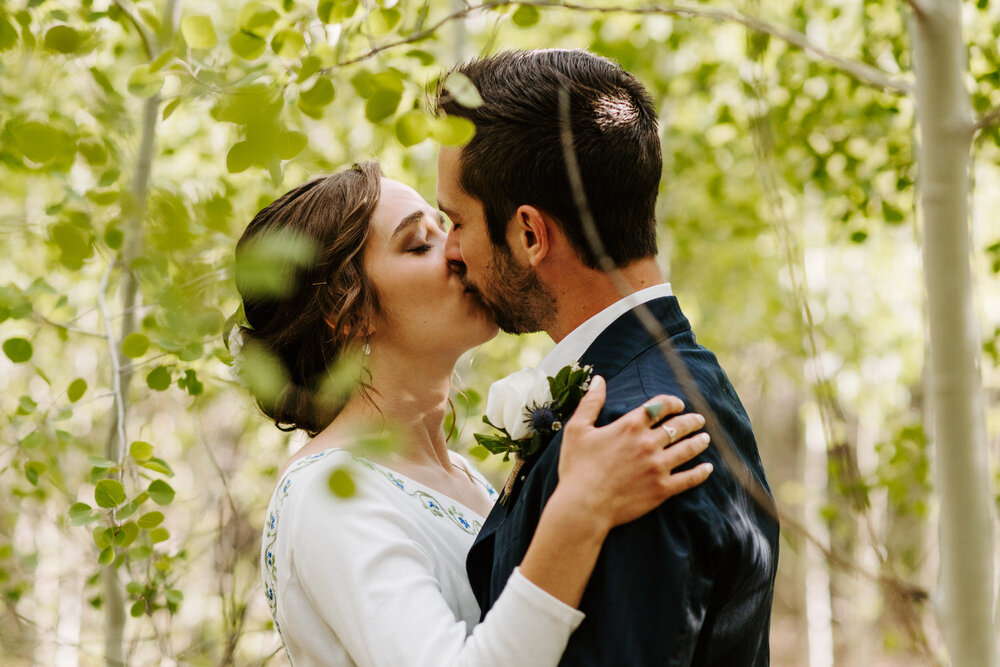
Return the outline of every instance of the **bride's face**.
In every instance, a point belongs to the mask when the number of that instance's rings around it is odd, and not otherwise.
[[[496,326],[479,299],[464,287],[458,276],[449,269],[445,256],[446,231],[439,213],[411,188],[393,179],[382,178],[380,199],[373,216],[371,234],[364,253],[365,270],[379,297],[380,313],[371,338],[373,344],[384,343],[395,345],[414,353],[433,354],[439,352],[460,353],[493,337],[497,332]]]

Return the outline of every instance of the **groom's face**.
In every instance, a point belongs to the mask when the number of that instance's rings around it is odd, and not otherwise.
[[[527,333],[544,330],[555,313],[555,302],[550,291],[540,282],[532,267],[520,265],[510,248],[518,240],[512,224],[508,230],[508,237],[502,247],[494,245],[489,236],[482,202],[465,192],[460,185],[460,149],[442,148],[439,152],[437,194],[439,208],[452,222],[446,245],[446,257],[450,268],[458,274],[465,286],[473,289],[491,312],[498,326],[507,333]]]

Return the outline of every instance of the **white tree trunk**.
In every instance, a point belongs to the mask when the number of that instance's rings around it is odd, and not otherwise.
[[[929,356],[928,391],[940,502],[940,582],[934,601],[953,665],[963,667],[998,665],[993,618],[993,519],[985,431],[984,406],[979,362],[980,344],[978,325],[973,309],[968,218],[969,162],[974,125],[965,86],[966,60],[961,31],[961,7],[958,0],[911,0],[914,10],[911,22],[919,136],[920,205],[924,230],[923,251],[929,322]]]

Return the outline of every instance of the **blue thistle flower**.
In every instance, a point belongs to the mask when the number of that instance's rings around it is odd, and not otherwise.
[[[551,430],[553,425],[557,420],[557,416],[551,408],[551,404],[548,403],[540,405],[535,405],[529,410],[529,414],[525,421],[530,424],[534,432],[545,432]]]

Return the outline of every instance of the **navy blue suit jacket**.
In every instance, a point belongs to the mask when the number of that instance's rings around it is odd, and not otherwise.
[[[769,665],[769,624],[778,553],[778,524],[770,511],[753,501],[723,462],[716,442],[695,461],[711,461],[716,468],[705,484],[669,499],[655,510],[633,522],[611,530],[579,606],[587,617],[570,638],[561,666],[636,666],[714,665],[732,667]],[[484,617],[526,552],[544,506],[556,486],[561,433],[542,452],[526,462],[508,502],[495,505],[468,555],[467,570]],[[600,335],[580,360],[607,380],[607,398],[597,425],[607,424],[659,393],[678,395],[693,409],[654,339],[642,327],[633,311],[620,317]],[[699,345],[674,296],[645,303],[655,315],[719,421],[741,462],[771,498],[747,413],[713,354]]]

